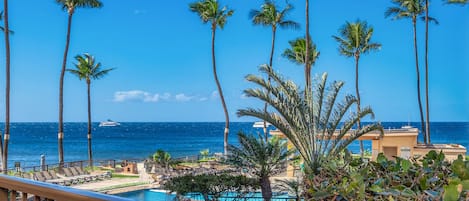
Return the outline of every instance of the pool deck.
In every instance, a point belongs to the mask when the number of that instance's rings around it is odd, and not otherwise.
[[[113,178],[97,182],[85,183],[72,186],[74,188],[85,190],[94,191],[103,193],[108,194],[114,194],[132,191],[144,189],[155,188],[159,187],[159,186],[152,184],[152,178],[147,174],[143,170],[143,163],[138,163],[137,168],[139,169],[140,175],[134,175],[139,177],[132,178]]]

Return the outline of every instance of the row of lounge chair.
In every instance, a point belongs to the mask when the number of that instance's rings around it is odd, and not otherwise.
[[[65,185],[67,186],[82,183],[100,180],[106,179],[111,177],[111,175],[107,173],[102,174],[92,175],[85,171],[80,167],[69,167],[67,168],[63,168],[63,175],[58,173],[54,170],[35,172],[32,173],[32,179],[43,182],[51,183],[61,185]]]

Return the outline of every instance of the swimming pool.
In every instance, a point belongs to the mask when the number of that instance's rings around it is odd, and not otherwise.
[[[175,197],[175,194],[169,194],[163,190],[149,189],[145,189],[147,190],[142,190],[134,191],[118,194],[115,195],[118,196],[133,199],[137,201],[173,201]],[[220,201],[234,201],[238,200],[249,201],[263,201],[261,193],[257,192],[255,193],[251,193],[245,196],[250,198],[244,199],[236,198],[237,193],[228,193],[223,195]],[[288,194],[279,194],[281,195],[276,195],[271,199],[274,201],[287,201],[295,198],[293,198],[288,196]],[[193,194],[185,196],[194,200],[203,200],[202,196],[198,194]]]
[[[175,197],[175,194],[169,194],[165,192],[167,191],[152,189],[148,189],[144,190],[140,190],[128,192],[124,193],[116,194],[116,196],[128,198],[133,199],[137,201],[173,201]]]

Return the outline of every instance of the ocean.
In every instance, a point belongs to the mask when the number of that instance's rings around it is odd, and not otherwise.
[[[94,160],[121,159],[142,159],[151,155],[159,148],[169,152],[173,158],[193,155],[197,155],[202,149],[209,149],[210,153],[223,152],[223,138],[224,122],[202,122],[170,123],[163,122],[157,123],[121,122],[121,126],[115,127],[98,127],[98,123],[93,123],[92,146]],[[47,164],[54,164],[58,162],[57,129],[57,123],[11,123],[8,165],[12,167],[15,162],[20,162],[22,167],[39,165],[41,155],[45,155]],[[86,137],[87,123],[64,123],[64,157],[66,162],[70,161],[87,160],[87,141]],[[469,147],[469,122],[436,122],[431,124],[431,137],[432,143],[454,143]],[[247,133],[262,133],[262,128],[252,128],[253,122],[232,122],[230,126],[229,144],[237,144],[237,133],[241,131]],[[398,128],[410,124],[405,122],[383,122],[384,129]],[[359,143],[355,142],[348,147],[353,153],[359,153]],[[371,141],[364,141],[365,149],[371,150]],[[409,123],[413,126],[419,128],[419,123]],[[423,137],[419,136],[421,142]],[[3,131],[3,126],[0,127]]]

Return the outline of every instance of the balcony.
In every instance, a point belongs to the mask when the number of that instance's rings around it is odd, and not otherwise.
[[[24,201],[30,200],[39,201],[43,200],[52,201],[81,201],[85,200],[90,201],[132,201],[129,199],[88,191],[81,190],[68,187],[62,186],[41,182],[26,179],[4,175],[0,175],[0,201],[15,201],[19,200]]]

